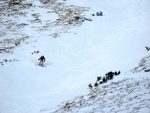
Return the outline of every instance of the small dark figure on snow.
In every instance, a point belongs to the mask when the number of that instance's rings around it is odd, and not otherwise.
[[[45,61],[45,57],[43,56],[42,56],[37,60],[40,60],[39,65],[42,66],[43,66]]]
[[[100,81],[99,84],[103,84],[103,81]]]
[[[103,83],[106,83],[107,81],[107,80],[104,76],[103,78]]]
[[[116,70],[114,73],[114,75],[117,75],[118,74]]]
[[[103,12],[101,11],[100,10],[99,16],[103,16]]]
[[[89,86],[89,88],[92,88],[93,87],[90,83]]]
[[[121,72],[120,71],[116,74],[119,75]]]
[[[101,80],[101,76],[99,77],[97,77],[97,81]]]
[[[146,46],[145,47],[148,52],[150,49],[150,47]]]
[[[97,12],[96,15],[97,16],[101,15]]]
[[[113,76],[114,73],[111,71],[106,74],[109,76]]]
[[[98,85],[98,83],[95,83],[94,86],[97,87]]]

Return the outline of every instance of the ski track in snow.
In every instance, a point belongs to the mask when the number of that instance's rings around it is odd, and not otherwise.
[[[59,104],[63,101],[70,100],[78,95],[86,95],[84,101],[81,99],[85,103],[85,107],[81,106],[80,110],[75,108],[75,112],[105,112],[103,113],[112,112],[141,112],[148,113],[150,108],[148,82],[144,77],[150,77],[148,73],[142,71],[149,70],[149,60],[144,56],[149,56],[149,52],[145,50],[145,46],[150,46],[150,23],[149,0],[134,0],[130,1],[124,0],[117,0],[112,2],[111,0],[105,0],[90,2],[86,0],[70,0],[52,0],[47,3],[48,0],[29,0],[25,1],[7,2],[10,0],[1,0],[0,3],[0,66],[0,113],[34,113],[54,111]],[[107,88],[102,88],[107,90],[108,94],[106,96],[102,95],[104,91],[101,92],[101,89],[104,85],[95,90],[98,94],[98,98],[92,100],[86,103],[85,100],[87,100],[89,91],[87,88],[88,84],[94,81],[97,76],[102,76],[109,71],[117,71],[121,70],[121,75],[116,77],[111,81],[106,84]],[[130,88],[128,92],[123,91],[123,94],[118,94],[117,85],[120,89],[125,84],[123,88],[135,80],[136,82],[141,81],[141,85],[133,86],[136,89]],[[38,58],[43,54],[46,58],[45,67],[34,66],[38,63]],[[133,78],[126,83],[114,84],[110,82],[114,82],[122,81],[127,78]],[[123,102],[120,109],[116,106],[112,106],[108,103],[117,102],[117,106],[119,102]],[[87,20],[72,21],[74,17],[79,15]],[[103,11],[103,16],[91,16],[99,11]],[[131,92],[131,103],[128,93],[131,91],[137,89],[137,93]],[[108,101],[109,95],[112,93],[115,97]],[[137,94],[139,94],[139,99],[133,99]],[[102,104],[101,109],[97,109],[97,105]],[[110,84],[114,85],[115,89],[111,89]],[[122,100],[118,95],[125,96]],[[143,62],[142,58],[145,58],[146,63]],[[131,68],[134,73],[129,72]],[[101,96],[105,96],[103,100]],[[136,102],[139,104],[131,104]],[[89,108],[86,104],[90,104]],[[129,106],[133,106],[130,110]],[[99,101],[99,98],[104,101]],[[146,69],[142,70],[144,66]]]

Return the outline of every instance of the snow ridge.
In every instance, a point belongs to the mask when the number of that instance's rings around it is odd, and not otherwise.
[[[132,72],[137,73],[141,71],[149,72],[150,70],[150,64],[149,66],[150,62],[150,55],[145,57],[140,61],[140,62],[138,66],[131,70]]]
[[[59,105],[56,111],[50,113],[126,113],[141,113],[144,108],[144,113],[149,113],[150,105],[149,106],[150,98],[149,100],[150,90],[150,78],[149,76],[145,78],[140,80],[133,79],[127,79],[121,80],[117,82],[111,82],[110,84],[102,86],[100,86],[97,88],[91,90],[90,93],[84,96],[80,96],[68,101],[66,101]]]

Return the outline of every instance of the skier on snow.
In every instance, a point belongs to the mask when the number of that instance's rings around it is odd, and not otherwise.
[[[43,55],[37,60],[40,60],[39,64],[40,66],[44,66],[45,58]]]

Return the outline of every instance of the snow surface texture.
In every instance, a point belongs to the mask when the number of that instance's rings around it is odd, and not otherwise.
[[[150,113],[149,78],[150,60],[149,53],[144,46],[150,47],[150,0],[114,0],[99,0],[95,1],[81,0],[18,0],[15,1],[11,0],[0,0],[0,72],[0,113],[38,113],[42,112],[46,113],[53,112],[78,112],[82,113],[116,112],[122,113],[127,112]],[[110,81],[101,85],[95,89],[89,90],[88,85],[90,83],[94,84],[97,76],[101,76],[110,71],[117,71],[121,69],[121,74]],[[46,57],[45,67],[36,66],[39,61],[37,60],[42,54]],[[97,12],[101,11],[103,12],[102,16],[97,16]]]
[[[55,112],[52,113],[121,113],[119,112],[126,113],[138,113],[145,112],[149,113],[150,107],[149,100],[150,102],[149,94],[150,96],[150,86],[149,82],[150,78],[146,78],[142,80],[129,79],[125,79],[117,82],[113,82],[108,85],[105,85],[101,87],[96,88],[90,91],[90,92],[88,95],[76,97],[75,99],[65,102],[63,102]]]

